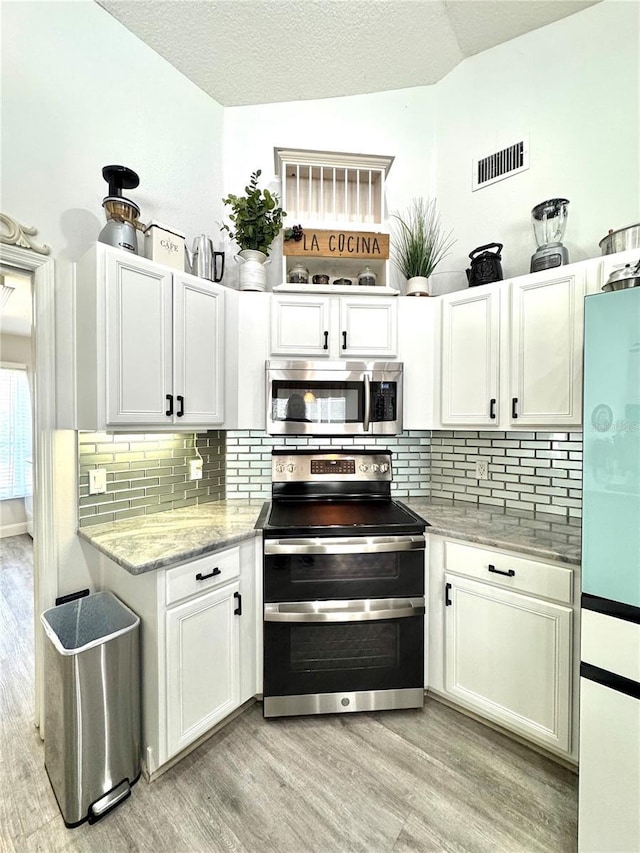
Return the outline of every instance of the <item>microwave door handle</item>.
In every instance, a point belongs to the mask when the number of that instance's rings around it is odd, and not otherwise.
[[[364,410],[363,431],[368,432],[370,427],[371,411],[371,393],[369,376],[366,372],[363,377],[364,385]]]

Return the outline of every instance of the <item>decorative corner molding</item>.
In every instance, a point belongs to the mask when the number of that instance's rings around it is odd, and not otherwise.
[[[31,238],[38,233],[36,228],[22,225],[7,215],[0,213],[0,243],[18,246],[44,255],[48,255],[52,249],[47,245],[37,245]]]

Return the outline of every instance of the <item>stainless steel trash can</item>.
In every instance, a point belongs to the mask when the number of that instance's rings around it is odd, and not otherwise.
[[[40,614],[46,635],[44,662],[45,670],[44,718],[45,724],[45,766],[66,825],[70,828],[86,821],[94,822],[127,797],[140,774],[140,728],[139,617],[110,592],[98,592],[52,608]]]

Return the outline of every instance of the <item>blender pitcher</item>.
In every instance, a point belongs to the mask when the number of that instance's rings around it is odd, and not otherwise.
[[[561,242],[565,232],[569,200],[562,198],[554,198],[538,204],[531,210],[532,223],[536,244],[538,248],[531,259],[530,273],[563,265],[569,262],[568,252]]]

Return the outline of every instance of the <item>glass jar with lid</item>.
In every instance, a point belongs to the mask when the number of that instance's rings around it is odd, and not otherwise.
[[[358,286],[376,286],[376,275],[374,271],[367,265],[358,275]]]
[[[298,263],[289,271],[289,282],[297,284],[309,284],[309,271],[302,263]]]

